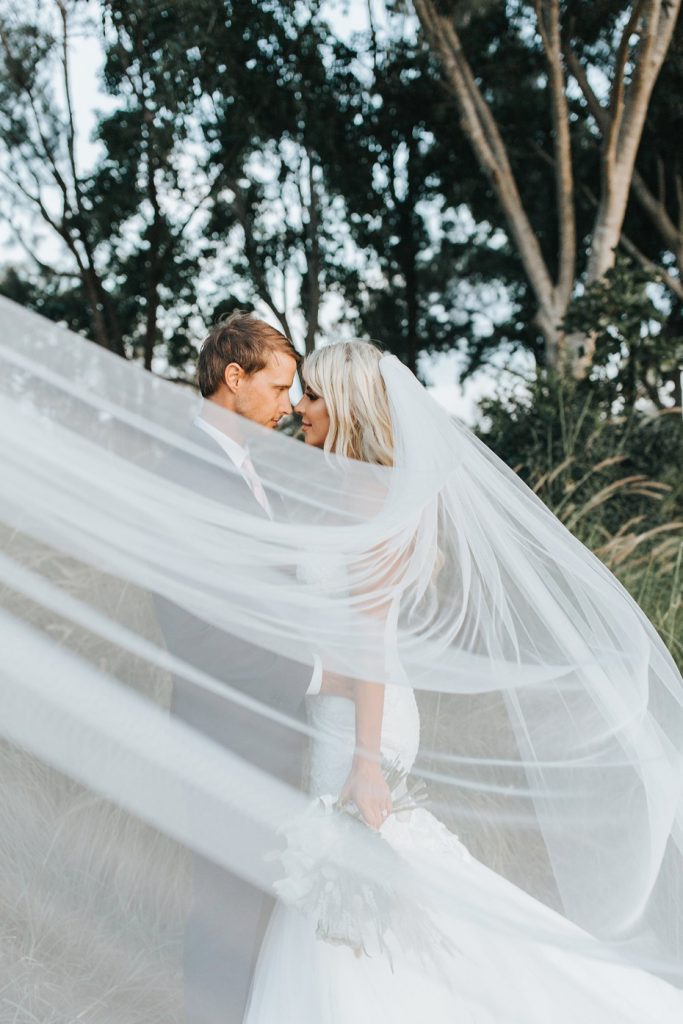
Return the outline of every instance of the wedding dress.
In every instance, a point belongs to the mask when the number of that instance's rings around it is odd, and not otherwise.
[[[391,958],[380,952],[371,956],[317,937],[315,919],[296,907],[278,903],[270,921],[254,977],[245,1024],[457,1024],[679,1024],[683,1019],[683,992],[639,969],[580,955],[561,946],[579,939],[582,931],[474,858],[455,834],[424,806],[390,815],[380,830],[383,838],[408,864],[415,855],[447,871],[453,895],[465,894],[474,886],[488,893],[492,908],[505,909],[507,918],[520,924],[520,934],[501,933],[447,916],[436,922],[449,942],[436,967],[417,961],[411,951],[393,947]],[[350,772],[355,745],[355,705],[341,697],[307,696],[307,718],[314,731],[309,756],[307,787],[311,797],[326,800],[338,796]],[[386,762],[398,762],[406,773],[414,766],[420,743],[420,717],[414,691],[406,686],[386,685],[380,751]],[[323,573],[308,561],[299,568],[300,577],[313,582],[322,591],[340,586],[344,568],[329,565]],[[550,943],[523,941],[527,930],[552,937]]]
[[[638,969],[587,958],[504,934],[498,937],[463,920],[461,927],[445,921],[455,948],[450,964],[436,976],[408,958],[390,961],[384,956],[356,956],[352,949],[316,938],[315,923],[298,910],[279,903],[270,922],[257,967],[245,1024],[462,1024],[678,1024],[683,1018],[683,994],[665,982]],[[493,907],[505,904],[522,924],[553,931],[558,939],[576,937],[578,929],[472,857],[457,837],[426,809],[418,808],[400,818],[391,816],[382,827],[382,835],[400,855],[410,860],[411,852],[428,853],[449,870],[454,894],[467,891],[475,876],[488,887]],[[312,697],[308,699],[310,718],[322,732],[328,732],[332,742],[316,741],[311,756],[310,792],[314,796],[338,794],[349,772],[354,744],[354,707],[349,701],[334,697]],[[392,758],[399,756],[408,769],[417,753],[419,722],[414,696],[410,690],[387,687],[381,753]]]

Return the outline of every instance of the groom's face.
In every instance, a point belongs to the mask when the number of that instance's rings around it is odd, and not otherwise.
[[[269,428],[274,428],[282,417],[291,414],[292,410],[289,394],[296,370],[296,361],[285,352],[272,351],[264,368],[252,374],[246,374],[241,369],[236,379],[234,394],[234,411],[248,419]]]

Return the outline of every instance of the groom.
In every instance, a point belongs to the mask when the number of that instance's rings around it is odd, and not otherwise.
[[[201,347],[196,374],[202,396],[208,400],[194,427],[193,439],[213,453],[223,452],[232,484],[219,473],[210,476],[210,497],[220,500],[223,485],[232,503],[263,517],[273,518],[278,498],[267,493],[240,438],[226,434],[222,408],[270,429],[292,411],[289,394],[300,357],[287,338],[271,326],[238,310],[212,328]],[[268,895],[208,860],[194,854],[192,868],[192,907],[185,932],[184,955],[186,1024],[242,1024],[251,978],[273,901]],[[344,680],[323,671],[318,662],[313,668],[278,656],[206,623],[164,599],[157,599],[158,618],[169,650],[214,678],[294,717],[301,716],[304,696],[317,693],[353,696]],[[299,734],[217,696],[189,685],[185,679],[175,679],[173,712],[184,721],[265,771],[295,786],[300,784],[302,751]],[[197,462],[178,452],[169,468],[175,480],[191,488],[199,470]],[[207,493],[205,477],[200,493]]]

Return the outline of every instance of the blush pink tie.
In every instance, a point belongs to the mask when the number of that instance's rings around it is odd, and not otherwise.
[[[261,482],[257,474],[253,462],[247,454],[241,465],[240,469],[243,476],[255,498],[271,520],[273,517],[272,510],[265,491]]]

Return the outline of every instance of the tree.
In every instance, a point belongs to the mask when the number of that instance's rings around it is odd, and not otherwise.
[[[115,306],[106,282],[89,219],[90,209],[87,196],[87,186],[79,172],[69,64],[69,37],[73,7],[56,0],[49,19],[42,27],[37,17],[20,18],[5,14],[0,21],[0,134],[5,152],[2,170],[6,208],[10,219],[16,223],[16,211],[23,208],[40,217],[42,221],[63,243],[71,259],[73,269],[56,272],[67,280],[79,279],[90,312],[94,338],[101,345],[119,354],[124,354],[123,340]],[[15,235],[44,274],[54,278],[55,271],[41,263],[33,246],[25,243],[24,229],[19,225]],[[53,77],[57,63],[62,91],[61,100],[56,96]]]
[[[657,276],[679,300],[683,300],[683,183],[679,137],[683,127],[679,99],[683,83],[683,23],[679,18],[667,55],[651,97],[632,181],[630,206],[619,243],[652,276]],[[565,51],[568,65],[584,96],[587,111],[602,141],[612,124],[611,113],[599,99],[588,78],[585,66],[600,61],[601,42],[599,25],[594,27],[578,45],[579,54],[567,44]],[[667,269],[671,256],[678,269],[678,276],[672,275]]]
[[[572,140],[572,116],[566,63],[570,64],[578,84],[589,78],[587,69],[576,56],[577,45],[569,30],[578,34],[580,3],[561,6],[559,0],[534,0],[533,13],[545,63],[545,83],[552,124],[552,159],[557,225],[557,247],[552,259],[545,251],[520,189],[519,174],[483,81],[477,74],[467,54],[467,41],[481,26],[470,5],[438,4],[433,0],[413,0],[426,40],[437,58],[460,115],[460,123],[499,204],[536,305],[534,320],[544,340],[546,363],[559,366],[568,342],[582,342],[584,367],[593,352],[591,335],[569,338],[563,323],[577,285],[576,180]],[[608,46],[612,55],[608,106],[600,149],[600,181],[584,277],[587,286],[601,280],[614,263],[616,249],[620,239],[634,174],[635,163],[654,86],[671,42],[680,7],[680,0],[620,4],[615,16],[614,5],[592,5],[594,18],[596,7],[605,7],[600,42]],[[513,32],[529,24],[530,7],[521,3],[507,5],[506,19]],[[467,7],[463,22],[457,16]]]
[[[153,43],[133,15],[126,20],[111,3],[102,7],[106,86],[117,101],[115,112],[101,119],[96,133],[102,155],[93,168],[81,169],[71,82],[71,35],[86,28],[78,19],[79,3],[55,0],[50,7],[0,19],[0,84],[4,198],[15,224],[15,237],[22,243],[36,271],[28,280],[29,294],[42,294],[42,311],[66,319],[70,326],[88,332],[97,343],[123,356],[140,356],[149,369],[157,344],[164,342],[164,362],[182,368],[189,354],[183,332],[192,308],[196,255],[191,252],[189,228],[203,197],[196,180],[186,186],[181,179],[181,151],[187,137],[181,64],[172,83],[156,73]],[[26,224],[41,223],[63,246],[45,263],[39,242],[27,231]],[[158,319],[163,298],[171,299],[163,333]]]
[[[331,35],[329,28],[313,7],[307,9],[287,1],[270,10],[257,3],[233,8],[230,17],[216,21],[198,44],[203,55],[199,75],[202,91],[213,99],[201,117],[208,162],[219,170],[220,194],[213,208],[207,231],[217,249],[231,236],[239,255],[234,269],[243,282],[247,282],[252,296],[268,306],[288,336],[296,336],[299,323],[305,352],[312,351],[319,336],[323,298],[338,287],[338,269],[344,259],[343,214],[338,205],[339,193],[331,186],[330,159],[340,127],[340,114],[331,83],[340,68],[353,61],[353,53]],[[247,128],[249,141],[237,160],[225,161],[241,125]],[[254,47],[253,38],[261,39],[262,45]],[[299,316],[291,318],[294,304]]]
[[[574,300],[565,320],[565,327],[579,335],[590,334],[593,342],[593,354],[589,379],[595,399],[601,401],[602,409],[611,410],[617,405],[624,410],[634,408],[639,398],[646,397],[657,410],[669,409],[673,398],[674,408],[682,406],[681,367],[683,363],[683,335],[676,317],[666,313],[652,299],[650,293],[652,282],[649,271],[642,269],[627,257],[620,255],[615,264],[602,278],[588,287]]]
[[[680,321],[680,272],[676,267],[680,160],[670,128],[682,82],[678,33],[650,99],[637,86],[639,61],[676,15],[670,4],[661,4],[657,30],[642,4],[634,25],[640,42],[625,34],[632,4],[480,2],[424,0],[424,14],[438,20],[420,34],[418,20],[394,19],[345,43],[335,37],[325,3],[189,0],[149,5],[137,0],[100,0],[105,87],[114,105],[97,126],[98,157],[86,170],[79,166],[78,126],[69,127],[69,49],[79,5],[72,0],[49,0],[47,6],[0,18],[5,58],[0,66],[1,124],[0,169],[16,227],[36,270],[15,267],[0,287],[118,351],[180,377],[190,371],[199,324],[236,305],[266,305],[287,334],[311,351],[334,315],[394,351],[415,369],[420,352],[461,346],[472,369],[501,349],[524,347],[540,362],[560,366],[564,351],[583,345],[602,366],[585,303],[572,312],[585,289],[608,305],[609,272],[593,280],[596,246],[615,257],[598,228],[618,206],[613,183],[628,177],[626,127],[638,128],[635,108],[648,111],[618,245],[669,292],[671,311],[658,336],[670,357]],[[621,66],[626,86],[610,90],[622,127],[612,130],[605,81]],[[58,254],[34,244],[29,228],[41,222],[61,241]],[[458,131],[452,115],[462,101],[464,132]],[[609,158],[606,138],[617,148]]]
[[[258,301],[268,307],[288,337],[302,335],[306,352],[314,348],[319,332],[323,297],[336,283],[331,269],[339,259],[338,222],[317,145],[338,115],[328,84],[328,64],[351,59],[347,49],[333,40],[324,22],[293,2],[269,6],[250,0],[238,5],[220,5],[211,0],[182,0],[162,8],[116,0],[105,0],[104,9],[115,27],[118,42],[108,41],[108,64],[118,77],[106,76],[110,89],[118,95],[126,81],[121,66],[141,80],[135,91],[141,111],[153,98],[156,121],[171,110],[181,112],[172,125],[187,143],[193,174],[208,185],[199,201],[205,216],[201,224],[201,244],[196,240],[202,289],[202,320],[213,319],[217,310]],[[159,160],[159,175],[166,166]]]
[[[454,301],[458,279],[458,265],[445,223],[435,213],[435,207],[443,201],[441,162],[445,152],[437,139],[444,105],[434,101],[434,82],[421,49],[409,42],[401,41],[383,49],[372,50],[372,69],[365,81],[345,67],[333,84],[344,118],[331,158],[326,147],[322,150],[334,188],[344,196],[350,233],[361,255],[356,269],[342,268],[338,279],[350,306],[356,310],[360,332],[383,343],[415,371],[420,351],[450,348],[465,319],[457,301],[443,302],[448,292]]]

